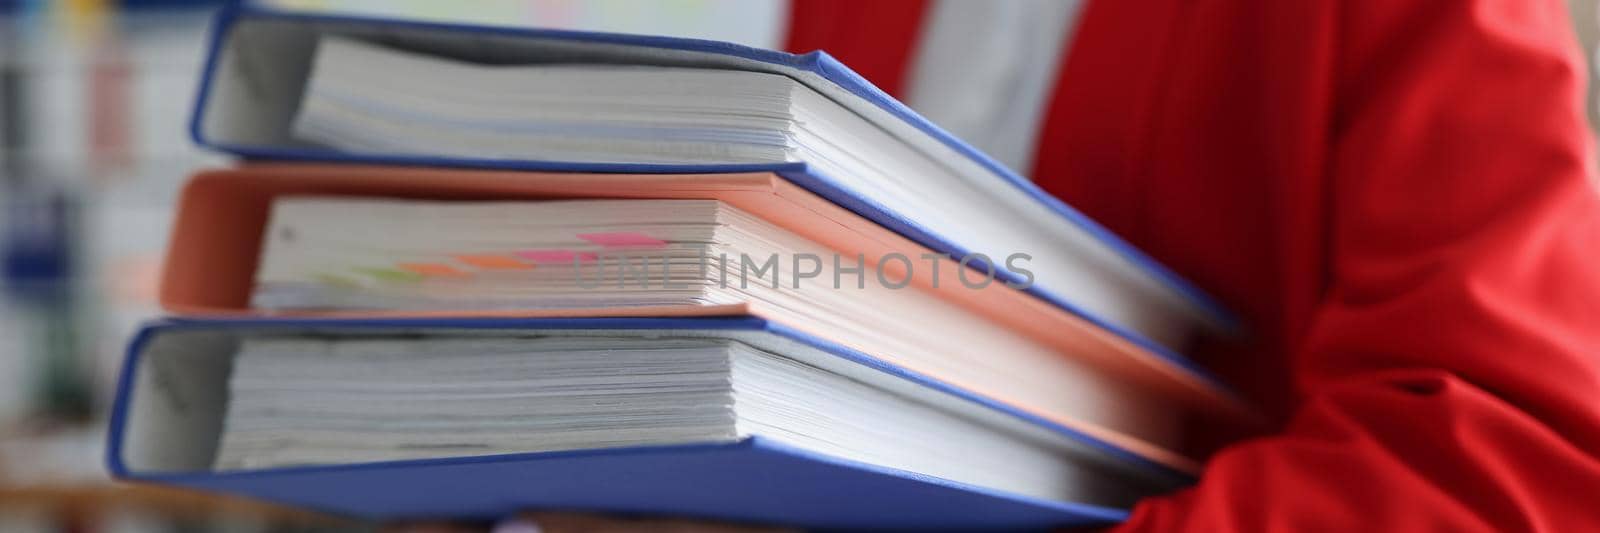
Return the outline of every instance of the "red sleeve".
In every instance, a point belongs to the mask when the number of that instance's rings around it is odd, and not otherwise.
[[[802,54],[817,50],[826,51],[887,93],[897,97],[904,97],[904,87],[929,6],[929,0],[877,0],[866,2],[855,0],[791,0],[784,50]]]
[[[1578,531],[1600,525],[1600,210],[1593,173],[1593,147],[1583,119],[1584,70],[1564,5],[1557,0],[1368,0],[1340,2],[1329,190],[1328,284],[1309,321],[1309,330],[1290,355],[1303,402],[1282,434],[1238,444],[1214,456],[1197,487],[1140,504],[1120,531]]]

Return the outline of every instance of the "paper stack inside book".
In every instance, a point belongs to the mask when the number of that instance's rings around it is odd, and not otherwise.
[[[369,338],[347,339],[270,338],[245,341],[235,361],[229,388],[231,396],[216,463],[221,470],[597,448],[736,441],[753,435],[850,459],[1042,498],[1116,505],[1126,503],[1148,484],[1100,469],[1077,467],[1093,460],[1042,439],[999,431],[995,427],[734,341],[703,339],[649,339],[602,337],[439,337],[420,339]]]
[[[842,188],[907,217],[910,223],[946,237],[998,262],[1019,251],[1033,256],[1027,266],[1041,284],[1069,298],[1074,305],[1170,346],[1184,343],[1170,330],[1175,322],[1214,322],[1204,310],[1130,264],[1129,260],[1041,202],[1000,181],[965,158],[938,158],[790,77],[767,73],[716,69],[604,64],[476,64],[346,39],[325,38],[317,43],[303,97],[290,133],[298,140],[347,152],[439,157],[639,164],[721,164],[803,162]]]

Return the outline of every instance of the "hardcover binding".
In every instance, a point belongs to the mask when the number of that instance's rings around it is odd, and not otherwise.
[[[1096,505],[1041,500],[822,455],[754,437],[732,442],[514,454],[222,472],[178,471],[136,467],[127,458],[130,434],[151,429],[138,427],[133,405],[143,352],[164,335],[185,332],[212,333],[282,331],[416,332],[422,330],[662,330],[723,331],[770,335],[812,347],[855,364],[970,402],[1064,437],[1121,468],[1174,487],[1193,482],[1190,475],[1117,446],[830,343],[755,317],[711,318],[363,319],[171,319],[145,324],[130,344],[112,406],[106,461],[115,478],[230,493],[339,514],[373,519],[496,518],[525,509],[566,509],[687,516],[835,529],[919,529],[1040,528],[1101,524],[1125,518],[1124,511]]]

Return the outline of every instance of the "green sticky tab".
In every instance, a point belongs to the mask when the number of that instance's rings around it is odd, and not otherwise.
[[[361,286],[360,282],[354,278],[337,274],[325,273],[319,273],[314,276],[314,279],[323,284],[332,286],[352,288],[357,288]]]
[[[369,276],[381,282],[402,283],[413,283],[421,281],[423,277],[422,275],[398,269],[363,267],[355,269],[358,272]]]

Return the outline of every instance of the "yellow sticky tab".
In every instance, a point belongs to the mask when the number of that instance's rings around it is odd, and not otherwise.
[[[358,287],[362,284],[356,279],[341,275],[328,273],[321,273],[314,276],[317,281],[326,285],[342,287]]]
[[[396,269],[365,267],[355,268],[355,271],[366,275],[383,282],[390,282],[407,283],[420,281],[423,276],[419,274]]]

